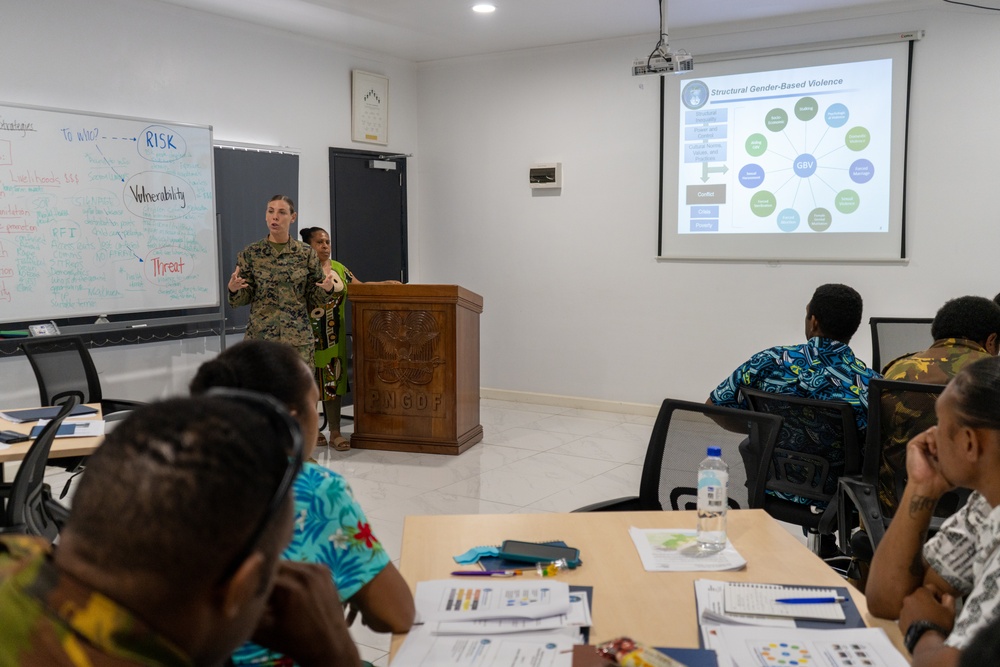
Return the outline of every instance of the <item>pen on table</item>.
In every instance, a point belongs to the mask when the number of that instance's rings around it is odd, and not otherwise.
[[[804,598],[783,598],[774,600],[776,603],[789,604],[823,604],[838,603],[846,601],[846,597],[826,597]]]
[[[521,574],[521,571],[515,570],[497,570],[493,571],[487,570],[468,570],[464,571],[455,571],[451,572],[451,575],[456,576],[477,576],[500,577],[512,577]]]

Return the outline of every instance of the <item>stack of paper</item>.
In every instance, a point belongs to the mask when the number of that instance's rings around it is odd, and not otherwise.
[[[104,420],[76,420],[66,419],[59,427],[56,433],[56,438],[75,437],[96,437],[104,435],[105,424]],[[39,419],[37,425],[32,428],[30,432],[30,438],[37,438],[41,433],[46,424],[52,420],[44,419]]]
[[[580,631],[591,624],[589,597],[586,592],[570,592],[566,583],[549,580],[536,581],[528,580],[499,581],[492,579],[479,582],[453,580],[419,581],[416,591],[417,622],[393,661],[393,667],[442,667],[497,664],[539,667],[570,667],[572,660],[572,646],[583,642]]]
[[[830,588],[719,581],[701,579],[694,582],[703,647],[717,651],[720,665],[822,665],[826,667],[877,665],[881,667],[901,667],[907,663],[879,628],[866,628],[858,610],[845,587]],[[787,605],[789,609],[781,609],[778,601],[804,597],[813,600],[819,598],[836,600],[829,603]],[[826,608],[822,613],[813,606]]]

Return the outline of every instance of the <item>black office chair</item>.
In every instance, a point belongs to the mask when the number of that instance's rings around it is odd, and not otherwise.
[[[62,403],[62,407],[57,416],[46,424],[32,444],[20,465],[12,483],[3,486],[0,492],[6,499],[0,533],[17,533],[39,536],[54,541],[70,512],[52,498],[49,486],[43,482],[49,453],[60,425],[78,401],[77,396],[70,396]]]
[[[930,329],[934,318],[913,318],[871,317],[869,321],[872,339],[872,368],[884,372],[884,367],[901,356],[926,349],[934,342]]]
[[[601,502],[573,510],[577,512],[642,510],[653,511],[687,509],[695,509],[696,505],[698,465],[705,458],[707,447],[716,445],[722,449],[722,457],[729,466],[729,507],[733,509],[759,508],[763,506],[763,489],[750,489],[747,484],[748,476],[740,450],[740,444],[747,440],[753,447],[771,450],[781,427],[781,419],[776,416],[667,398],[662,404],[653,428],[646,454],[640,484],[639,495]],[[716,418],[737,431],[731,431],[719,424]],[[760,475],[756,471],[748,477],[756,477]]]
[[[846,476],[839,479],[838,508],[841,545],[850,545],[854,556],[865,563],[870,561],[896,510],[906,484],[906,446],[910,439],[938,422],[933,405],[946,385],[884,380],[880,378],[869,382],[869,421],[864,461],[860,475]],[[943,519],[957,511],[967,500],[970,491],[958,488],[942,497],[937,506],[931,529],[939,527]],[[850,537],[853,526],[843,519],[855,513],[860,517],[862,530]]]
[[[781,432],[770,459],[750,464],[751,460],[767,453],[747,451],[748,464],[767,469],[763,484],[766,491],[792,495],[808,499],[808,504],[787,500],[773,494],[765,494],[763,507],[772,517],[785,522],[801,526],[810,537],[811,548],[820,554],[820,536],[834,535],[837,527],[837,480],[844,475],[858,474],[861,467],[861,452],[854,411],[851,405],[842,401],[828,401],[768,392],[741,386],[740,391],[753,411],[783,417]]]
[[[19,344],[32,367],[39,387],[41,406],[59,405],[67,396],[76,396],[80,403],[100,403],[103,413],[134,409],[144,403],[131,400],[105,398],[102,393],[99,376],[90,354],[81,338],[77,336],[53,336],[27,339]]]
[[[77,336],[49,336],[27,339],[18,345],[25,354],[34,372],[39,389],[41,406],[61,405],[68,397],[75,397],[79,403],[100,403],[103,414],[135,409],[144,403],[132,400],[104,398],[98,374],[91,356],[82,339]],[[53,464],[75,473],[81,472],[87,457],[57,458]],[[71,477],[60,497],[64,497],[72,481]]]

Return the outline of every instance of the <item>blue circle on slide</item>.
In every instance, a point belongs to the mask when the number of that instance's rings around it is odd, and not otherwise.
[[[739,173],[739,181],[744,187],[751,188],[756,188],[762,184],[764,177],[764,169],[759,165],[751,163],[744,166]]]
[[[872,179],[874,175],[874,166],[868,159],[859,159],[852,163],[849,170],[850,178],[857,183],[866,183]]]
[[[796,175],[803,178],[809,177],[815,173],[817,165],[816,157],[805,153],[796,157],[793,162],[793,169]]]
[[[828,107],[825,113],[825,119],[829,127],[839,128],[846,124],[849,119],[849,111],[845,104],[836,103]]]
[[[779,228],[780,229],[785,232],[790,232],[795,230],[800,224],[800,217],[797,211],[791,208],[782,210],[778,215],[776,221]]]

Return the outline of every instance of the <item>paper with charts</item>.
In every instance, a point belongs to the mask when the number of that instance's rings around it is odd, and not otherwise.
[[[570,592],[570,609],[568,613],[540,618],[503,618],[431,622],[426,624],[427,629],[434,635],[483,635],[487,636],[531,632],[569,630],[568,635],[579,638],[581,628],[592,626],[592,619],[588,592]]]
[[[718,640],[716,647],[719,665],[752,665],[762,667],[907,667],[908,662],[892,644],[884,632],[878,628],[823,630],[791,628],[775,628],[721,625],[717,628]]]
[[[653,572],[684,571],[721,571],[738,570],[746,567],[746,561],[733,546],[731,542],[727,541],[725,548],[719,552],[707,553],[698,550],[696,531],[675,529],[642,529],[631,526],[629,533],[636,547],[645,570]]]
[[[480,583],[451,580],[422,581],[417,583],[415,599],[419,622],[471,620],[493,618],[542,618],[555,615],[563,615],[570,611],[569,587],[566,583],[557,581],[537,581],[489,579]]]

